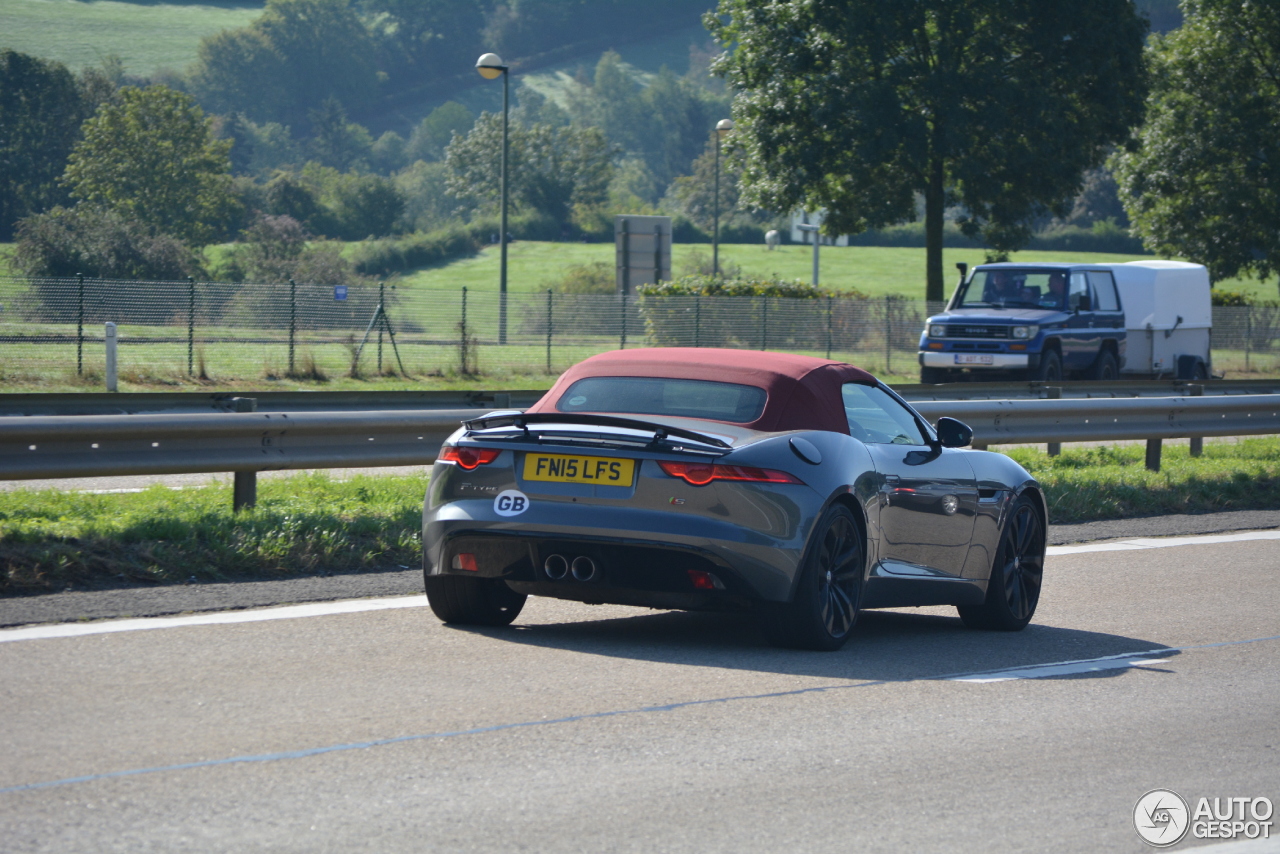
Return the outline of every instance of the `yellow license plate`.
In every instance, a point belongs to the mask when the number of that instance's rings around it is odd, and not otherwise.
[[[604,485],[609,486],[630,486],[633,480],[635,460],[553,454],[529,454],[525,455],[523,476],[525,480]]]

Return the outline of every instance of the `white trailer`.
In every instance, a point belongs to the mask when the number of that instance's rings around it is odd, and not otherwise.
[[[1125,352],[1121,365],[1121,374],[1186,379],[1206,379],[1211,373],[1210,341],[1212,322],[1210,281],[1207,270],[1203,265],[1174,261],[1145,260],[1104,265],[1112,270],[1122,303],[1127,331]]]

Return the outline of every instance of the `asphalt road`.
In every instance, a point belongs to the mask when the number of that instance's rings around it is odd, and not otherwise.
[[[122,583],[118,588],[62,591],[50,594],[0,597],[0,628],[35,623],[154,616],[361,597],[408,595],[422,592],[422,576],[420,568],[393,566],[379,571],[290,578],[163,586]],[[1232,511],[1206,514],[1161,516],[1050,526],[1048,539],[1052,546],[1113,538],[1162,537],[1280,527],[1280,510]]]
[[[297,610],[226,613],[155,622],[60,626],[0,631],[0,849],[7,851],[961,851],[1143,851],[1131,814],[1141,794],[1165,786],[1188,798],[1280,796],[1280,538],[1054,554],[1036,622],[1019,635],[967,632],[948,608],[867,613],[850,645],[833,655],[767,648],[746,618],[532,600],[512,629],[479,631],[444,628],[415,597],[354,603],[355,613],[299,616]],[[1207,849],[1242,854],[1280,850],[1274,839]],[[21,640],[33,632],[75,632],[83,636]],[[1212,840],[1188,838],[1179,847],[1208,846]]]

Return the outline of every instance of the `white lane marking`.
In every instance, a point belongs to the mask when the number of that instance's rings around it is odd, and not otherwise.
[[[1227,534],[1158,538],[1142,538],[1086,544],[1073,546],[1052,546],[1047,549],[1047,556],[1054,556],[1096,552],[1138,550],[1175,547],[1191,545],[1207,545],[1256,540],[1280,540],[1280,530],[1268,530]]]
[[[421,607],[427,604],[425,594],[388,598],[345,600],[279,607],[215,612],[173,617],[144,618],[83,623],[54,624],[4,630],[0,632],[0,643],[18,641],[74,637],[98,634],[170,628],[188,626],[246,623],[402,608]]]
[[[948,681],[980,683],[988,683],[1024,679],[1032,679],[1115,670],[1168,662],[1169,658],[1149,657],[1152,653],[1144,653],[1137,656],[1132,654],[1094,659],[1045,664],[979,674],[951,677]]]
[[[1280,635],[1241,640],[1225,641],[1179,647],[1169,647],[1100,657],[1089,659],[1055,662],[989,671],[962,673],[936,677],[948,681],[986,683],[1103,671],[1167,663],[1175,656],[1181,653],[1280,640]]]
[[[163,617],[45,625],[0,630],[0,643],[30,640],[75,637],[88,635],[200,625],[228,624],[320,616],[397,608],[421,607],[427,604],[425,594],[379,599],[342,600],[291,606],[216,612],[174,617]],[[1230,534],[1163,538],[1148,538],[1070,546],[1049,547],[1046,553],[1050,556],[1111,551],[1120,551],[1258,540],[1280,540],[1280,530]]]

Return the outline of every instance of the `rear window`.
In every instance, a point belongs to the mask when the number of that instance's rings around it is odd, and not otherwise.
[[[594,377],[578,380],[562,394],[555,407],[561,412],[583,412],[639,414],[700,418],[738,423],[749,423],[759,418],[763,411],[767,396],[764,390],[753,386],[711,381],[638,377]]]

